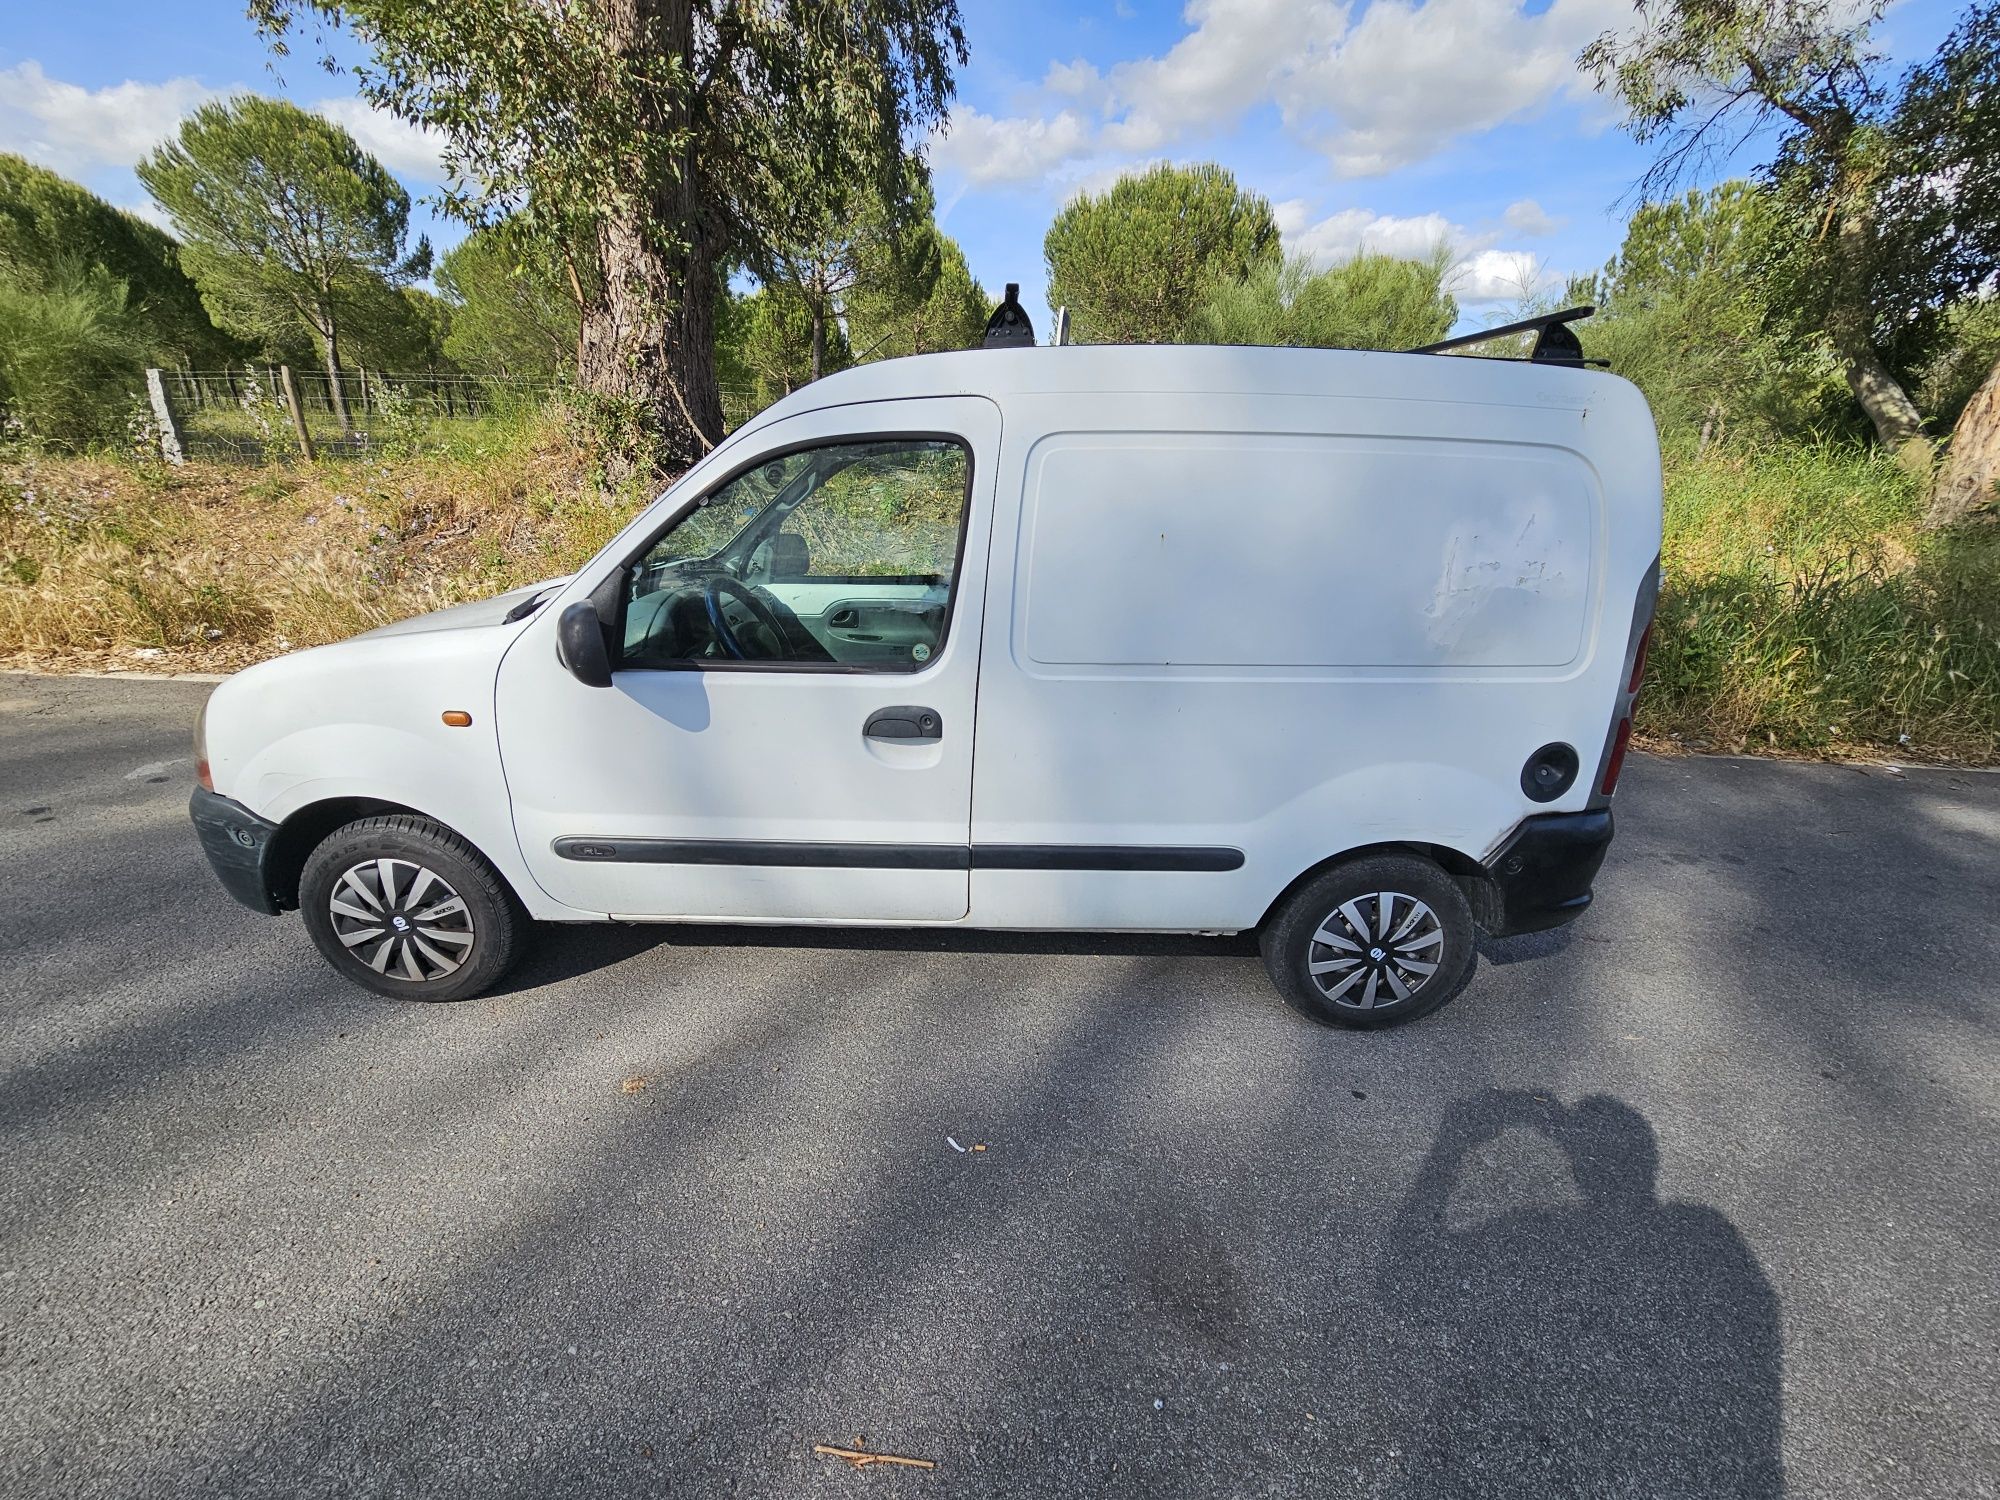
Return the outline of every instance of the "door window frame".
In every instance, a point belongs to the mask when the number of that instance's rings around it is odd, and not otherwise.
[[[857,431],[801,440],[763,450],[735,465],[676,509],[671,516],[623,557],[609,577],[618,581],[616,617],[609,630],[614,672],[779,672],[880,677],[896,681],[922,678],[937,668],[944,659],[955,617],[974,501],[977,458],[972,441],[962,433],[937,430]],[[626,663],[624,653],[631,570],[671,531],[737,479],[767,464],[804,452],[829,448],[894,442],[954,444],[964,455],[965,473],[958,536],[952,564],[952,580],[939,637],[929,660],[909,672],[851,663],[796,661],[753,661],[718,658],[661,664]],[[827,582],[841,581],[829,575]]]

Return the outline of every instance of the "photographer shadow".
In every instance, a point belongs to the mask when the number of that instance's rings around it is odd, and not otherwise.
[[[1785,1490],[1781,1446],[1782,1357],[1778,1299],[1747,1243],[1721,1211],[1657,1198],[1655,1133],[1637,1109],[1601,1095],[1571,1106],[1529,1093],[1498,1091],[1455,1102],[1392,1228],[1377,1287],[1387,1369],[1380,1395],[1403,1406],[1393,1492],[1411,1495],[1668,1496],[1776,1497]]]

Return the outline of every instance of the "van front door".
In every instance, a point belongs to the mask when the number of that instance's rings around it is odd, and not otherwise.
[[[567,906],[624,917],[857,922],[957,920],[968,912],[971,767],[986,541],[1000,429],[999,409],[983,398],[957,397],[837,408],[777,422],[710,482],[661,502],[658,526],[592,567],[506,653],[496,683],[496,720],[521,851],[539,886]],[[612,686],[586,687],[558,662],[554,619],[567,602],[616,594]]]

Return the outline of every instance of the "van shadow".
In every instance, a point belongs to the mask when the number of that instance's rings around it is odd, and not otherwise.
[[[1227,936],[1101,932],[1004,931],[962,928],[879,928],[856,926],[781,926],[674,923],[612,924],[541,924],[534,931],[528,954],[489,995],[517,994],[605,969],[658,948],[753,948],[891,952],[1178,958],[1225,957],[1255,960],[1259,953],[1253,932]]]
[[[1016,931],[948,927],[914,928],[668,923],[537,924],[526,957],[488,994],[519,994],[606,969],[657,948],[752,948],[1060,956],[1260,959],[1255,931],[1226,935],[1128,932]],[[1573,939],[1571,927],[1506,939],[1478,938],[1478,950],[1487,963],[1501,966],[1544,958],[1564,951]]]
[[[1726,1216],[1711,1207],[1659,1200],[1655,1133],[1637,1109],[1601,1095],[1567,1106],[1549,1095],[1497,1090],[1453,1103],[1384,1244],[1376,1288],[1378,1349],[1404,1410],[1393,1495],[1782,1495],[1782,1357],[1778,1298],[1753,1253]],[[1507,1169],[1500,1138],[1519,1132],[1560,1162],[1558,1191],[1524,1207],[1522,1190],[1543,1174]]]

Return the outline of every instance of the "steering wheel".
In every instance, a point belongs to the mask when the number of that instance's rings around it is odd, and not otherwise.
[[[752,659],[726,618],[722,600],[725,595],[732,597],[754,617],[755,621],[774,636],[782,652],[790,637],[774,607],[762,591],[730,575],[718,574],[705,579],[702,596],[712,636],[730,657],[739,660]]]

